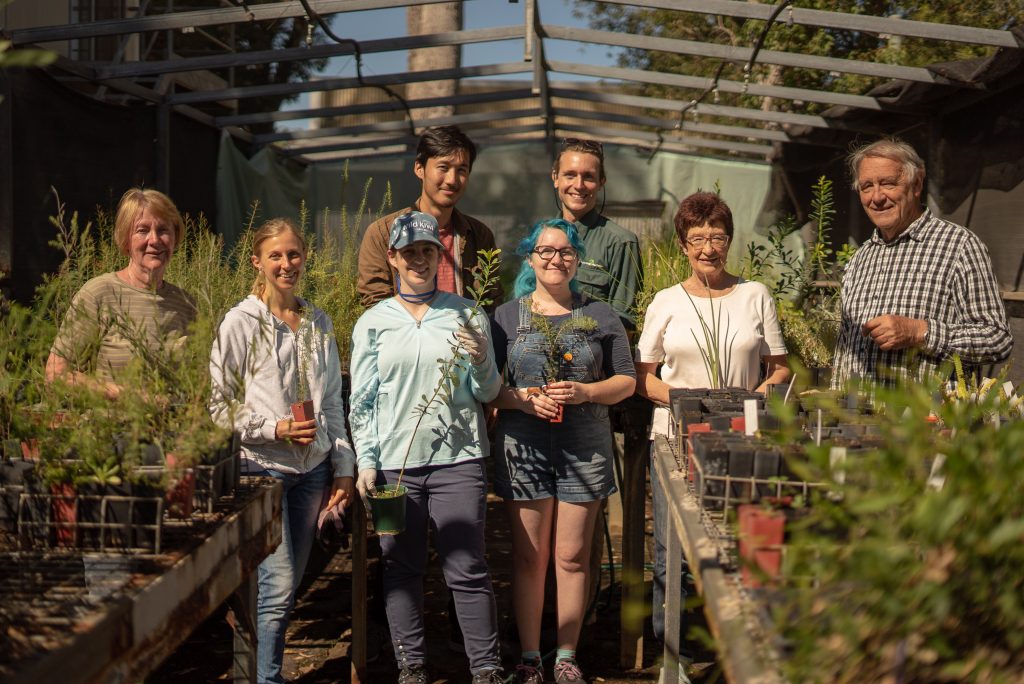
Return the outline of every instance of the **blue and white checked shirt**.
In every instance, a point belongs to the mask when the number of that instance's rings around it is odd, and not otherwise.
[[[833,387],[842,387],[851,376],[887,383],[896,378],[923,380],[953,354],[958,354],[967,363],[995,363],[1006,359],[1010,354],[1013,342],[987,249],[975,234],[963,227],[936,217],[928,209],[892,242],[886,243],[876,229],[869,240],[857,250],[843,274],[841,296],[842,317],[833,370]],[[861,326],[872,318],[886,314],[926,320],[929,328],[922,348],[882,352],[871,338],[862,334]]]

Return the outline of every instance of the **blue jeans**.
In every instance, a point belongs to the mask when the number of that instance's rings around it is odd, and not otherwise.
[[[261,684],[283,684],[282,669],[286,632],[297,589],[301,581],[314,539],[317,519],[322,505],[325,491],[332,480],[330,458],[305,474],[283,473],[272,469],[258,470],[247,470],[245,474],[276,478],[283,483],[282,514],[282,541],[275,551],[260,564],[257,571],[258,590],[257,607],[257,681]]]
[[[497,614],[493,590],[485,555],[486,475],[482,459],[441,466],[429,466],[407,469],[401,483],[408,488],[406,507],[406,529],[401,534],[380,537],[387,614],[397,662],[400,667],[424,664],[426,657],[423,615],[424,577],[427,559],[428,524],[432,521],[436,531],[434,544],[441,562],[445,581],[453,597],[471,671],[475,674],[501,665],[498,647]],[[378,471],[377,485],[395,484],[399,471]]]
[[[666,537],[671,533],[666,518],[667,500],[660,486],[656,469],[654,465],[654,446],[653,441],[650,446],[650,482],[652,493],[654,524],[654,536],[655,558],[653,574],[652,601],[652,624],[654,635],[659,642],[664,642],[665,626],[666,557]],[[684,606],[686,595],[686,585],[685,578],[688,568],[685,558],[681,560],[680,587],[680,650],[684,651],[684,639],[686,631]]]

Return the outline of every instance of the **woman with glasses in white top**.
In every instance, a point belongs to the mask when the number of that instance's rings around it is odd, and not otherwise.
[[[766,384],[785,382],[790,376],[784,343],[773,298],[764,284],[743,279],[725,270],[733,230],[733,220],[729,206],[715,193],[699,192],[684,198],[675,216],[677,237],[691,267],[691,275],[683,282],[658,292],[646,310],[643,329],[637,348],[637,393],[657,403],[650,435],[669,435],[670,415],[668,408],[670,388],[734,387],[763,392]],[[653,597],[653,626],[655,635],[660,641],[664,639],[665,533],[662,522],[665,503],[652,466],[651,471],[655,527],[655,563]],[[714,369],[705,364],[704,354],[709,352],[703,325],[715,330],[721,363]]]

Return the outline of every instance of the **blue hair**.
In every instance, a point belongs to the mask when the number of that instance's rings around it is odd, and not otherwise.
[[[574,223],[569,222],[560,218],[553,218],[536,222],[531,231],[518,245],[516,253],[524,258],[513,286],[513,296],[517,298],[531,294],[536,288],[536,275],[528,260],[536,245],[543,230],[551,228],[561,230],[566,233],[569,243],[578,253],[578,260],[582,262],[585,252],[584,246]],[[575,276],[569,283],[570,291],[579,292],[579,286]]]

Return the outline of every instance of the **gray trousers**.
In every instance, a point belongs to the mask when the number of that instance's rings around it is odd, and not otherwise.
[[[423,616],[423,588],[428,546],[428,522],[433,522],[435,529],[435,547],[440,558],[446,583],[454,600],[471,672],[500,667],[497,628],[497,614],[492,585],[485,557],[486,474],[483,459],[446,466],[429,466],[406,470],[402,483],[408,487],[405,531],[397,535],[380,537],[387,615],[398,666],[424,664],[426,657]],[[380,471],[377,484],[394,484],[398,478],[398,471]]]

